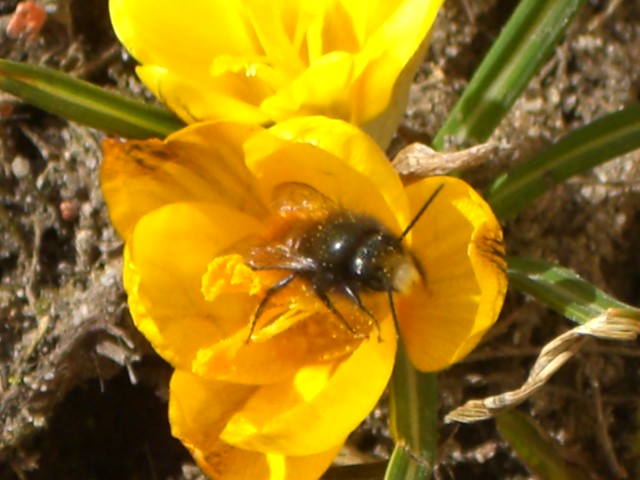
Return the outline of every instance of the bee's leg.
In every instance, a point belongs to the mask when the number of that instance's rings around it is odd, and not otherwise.
[[[421,262],[420,261],[416,256],[416,255],[411,252],[409,252],[413,261],[414,265],[420,276],[423,283],[424,284],[426,284],[426,274]]]
[[[325,290],[319,287],[314,285],[314,292],[317,296],[332,313],[337,317],[350,333],[351,333],[356,337],[364,337],[353,329],[353,328],[346,320],[340,312],[338,311],[333,302]]]
[[[257,308],[251,320],[249,333],[246,339],[246,344],[250,341],[259,318],[262,314],[268,302],[276,293],[284,288],[288,285],[298,276],[298,272],[294,272],[278,281],[267,289],[263,298]]]
[[[385,280],[385,287],[393,320],[396,328],[396,334],[399,336],[400,332],[397,313],[393,296],[393,288],[389,282]]]
[[[359,309],[372,319],[375,325],[377,332],[378,342],[382,341],[380,327],[379,323],[376,317],[372,313],[363,303],[356,291],[346,284],[343,288],[345,295],[353,301]]]

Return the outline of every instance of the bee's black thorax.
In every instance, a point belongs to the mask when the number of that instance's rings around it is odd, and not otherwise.
[[[385,226],[371,216],[344,211],[334,213],[322,221],[314,224],[300,238],[296,246],[297,253],[314,260],[316,268],[305,275],[311,282],[322,288],[329,289],[346,284],[355,290],[369,289],[379,291],[386,291],[386,285],[392,282],[393,268],[402,259],[406,259],[407,255],[401,243]]]

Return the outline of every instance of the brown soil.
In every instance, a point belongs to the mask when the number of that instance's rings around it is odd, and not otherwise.
[[[121,242],[110,225],[97,180],[103,134],[60,119],[0,93],[0,312],[0,480],[171,479],[203,478],[182,446],[170,436],[166,415],[166,387],[170,371],[131,325],[121,284]],[[632,0],[589,0],[552,58],[523,94],[492,140],[510,145],[468,176],[480,189],[495,177],[576,127],[638,100],[640,73],[640,2]],[[602,289],[631,304],[640,305],[640,229],[638,153],[632,153],[555,188],[504,226],[509,253],[553,260],[571,268]],[[638,343],[614,344],[592,341],[520,410],[530,414],[569,462],[586,468],[595,479],[636,478],[640,473],[637,405],[640,391]],[[431,140],[515,6],[516,0],[449,0],[434,30],[432,47],[413,90],[410,110],[401,131],[403,141]],[[4,32],[16,1],[0,1],[0,57],[64,70],[103,86],[147,99],[134,75],[132,61],[123,54],[109,26],[106,0],[57,0],[57,10],[36,40],[8,38]],[[470,399],[510,390],[522,384],[540,348],[573,325],[536,302],[511,292],[503,315],[482,346],[464,362],[441,375],[442,414]],[[438,478],[478,479],[529,478],[528,470],[498,433],[493,420],[474,425],[443,428]],[[351,439],[350,456],[385,457],[391,445],[386,428],[385,408],[381,406]],[[380,468],[375,468],[361,478],[381,478]]]

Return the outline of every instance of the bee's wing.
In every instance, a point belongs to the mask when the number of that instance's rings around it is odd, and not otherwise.
[[[295,271],[299,272],[312,270],[316,268],[316,264],[312,259],[298,254],[292,251],[285,245],[275,244],[277,245],[265,245],[252,248],[249,250],[245,257],[246,264],[255,270],[280,270]]]
[[[318,219],[325,218],[331,211],[335,211],[338,207],[334,201],[309,185],[298,182],[288,182],[278,185],[272,192],[272,200],[271,205],[273,210],[283,217],[289,217],[293,216],[301,218],[314,219]]]

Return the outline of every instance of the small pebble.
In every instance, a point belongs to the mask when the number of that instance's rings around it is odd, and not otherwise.
[[[11,38],[27,37],[29,41],[34,41],[38,36],[47,19],[47,14],[44,8],[34,1],[28,0],[18,4],[15,12],[6,28],[7,35]]]
[[[30,172],[30,164],[28,160],[22,156],[16,156],[12,163],[11,167],[13,175],[19,179],[26,177]]]
[[[79,211],[78,203],[73,200],[63,200],[59,205],[61,216],[64,221],[71,222],[75,221],[77,219]]]

